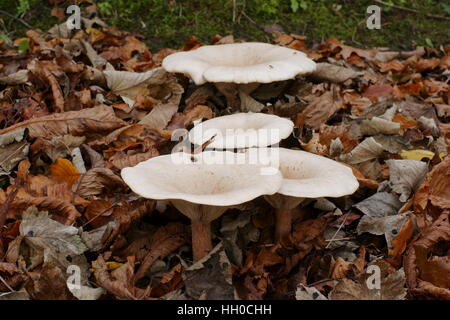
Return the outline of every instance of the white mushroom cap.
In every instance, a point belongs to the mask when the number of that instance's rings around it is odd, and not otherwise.
[[[214,138],[207,148],[228,149],[241,148],[264,147],[275,144],[288,137],[293,132],[294,124],[291,120],[273,115],[258,113],[237,113],[230,115],[217,117],[195,125],[189,132],[189,139],[191,143],[201,145],[214,137]]]
[[[314,71],[316,67],[315,62],[307,57],[305,53],[295,50],[271,44],[254,42],[243,43],[203,46],[192,51],[175,53],[166,57],[162,62],[162,66],[166,71],[180,73],[188,74],[198,86],[206,82],[247,83],[268,83],[290,79],[298,75],[308,73]]]
[[[283,176],[283,181],[278,193],[287,196],[301,198],[338,197],[354,193],[358,189],[359,184],[350,168],[331,159],[304,151],[281,148],[274,148],[272,149],[266,148],[269,153],[279,152],[276,158],[272,153],[271,159],[279,158],[279,169]]]
[[[241,155],[231,152],[207,151],[195,156],[184,153],[178,153],[154,157],[133,167],[124,168],[120,173],[123,179],[134,192],[146,198],[163,200],[168,199],[184,200],[191,203],[215,206],[230,206],[240,204],[251,200],[259,196],[276,193],[280,187],[282,178],[278,170],[271,175],[261,175],[262,164],[239,163],[238,159]],[[213,159],[228,159],[223,163],[218,163]],[[192,163],[191,158],[197,160]]]

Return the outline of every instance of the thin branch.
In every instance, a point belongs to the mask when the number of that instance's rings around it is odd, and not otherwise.
[[[413,9],[397,5],[393,4],[387,3],[381,0],[374,0],[374,2],[375,2],[382,5],[387,6],[401,10],[413,13],[420,14],[420,11]],[[430,14],[426,14],[427,17],[432,18],[441,19],[450,20],[450,17],[443,16],[439,15]]]
[[[34,29],[33,26],[32,26],[22,19],[17,17],[10,13],[3,10],[0,10],[0,13],[9,17],[21,23],[25,26],[30,29]]]
[[[0,281],[4,283],[3,284],[12,292],[15,292],[15,290],[8,284],[4,278],[0,276]]]

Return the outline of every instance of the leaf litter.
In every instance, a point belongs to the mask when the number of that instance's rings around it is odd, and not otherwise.
[[[262,85],[253,92],[226,96],[211,85],[194,86],[185,76],[169,74],[161,68],[162,59],[173,52],[191,50],[204,44],[192,36],[182,48],[150,52],[140,36],[111,28],[97,18],[83,18],[84,29],[74,33],[67,29],[64,23],[44,33],[38,30],[28,30],[29,52],[20,53],[6,42],[0,43],[0,53],[3,57],[0,71],[0,299],[285,299],[312,300],[449,299],[449,264],[450,164],[448,154],[450,96],[448,65],[450,50],[448,45],[434,50],[423,48],[407,52],[358,49],[332,38],[308,48],[302,36],[277,32],[274,42],[306,53],[318,63],[317,72],[285,82]],[[272,210],[260,199],[230,211],[213,224],[214,250],[202,260],[192,264],[188,221],[170,205],[142,198],[131,192],[119,175],[121,169],[169,152],[176,142],[170,140],[173,131],[191,129],[194,122],[227,114],[226,100],[233,98],[249,111],[270,113],[291,118],[295,123],[295,136],[283,142],[283,147],[304,149],[339,161],[351,167],[361,186],[354,195],[336,199],[316,199],[295,208],[292,234],[282,243],[274,243]],[[67,283],[69,266],[81,269],[81,287],[75,290]],[[380,288],[370,288],[371,270],[381,269]],[[232,43],[236,40],[231,36],[215,36],[214,43]]]

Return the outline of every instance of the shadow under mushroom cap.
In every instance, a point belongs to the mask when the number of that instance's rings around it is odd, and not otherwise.
[[[215,164],[210,161],[215,156],[221,157],[226,156],[228,160],[238,157],[240,155],[229,152],[208,151],[202,153],[203,161],[174,163],[174,159],[185,159],[191,155],[179,153],[169,155],[159,156],[140,163],[133,167],[125,168],[121,171],[121,175],[124,180],[134,192],[146,198],[155,199],[179,199],[193,203],[217,206],[228,206],[240,204],[251,200],[261,195],[272,194],[278,191],[282,178],[279,172],[269,175],[261,175],[261,170],[265,166],[253,164],[238,164],[237,158],[233,164]]]
[[[173,72],[189,74],[195,83],[198,85],[208,82],[251,83],[267,83],[292,79],[297,75],[311,72],[315,70],[316,66],[315,62],[307,57],[303,52],[271,44],[254,42],[206,46],[187,52],[179,52],[168,56],[164,59],[162,64],[163,68],[169,72]]]

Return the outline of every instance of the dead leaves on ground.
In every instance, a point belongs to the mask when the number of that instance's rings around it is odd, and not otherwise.
[[[448,220],[450,206],[449,165],[449,46],[438,49],[422,48],[406,52],[358,49],[334,39],[308,47],[302,35],[276,33],[275,43],[305,52],[318,63],[317,72],[282,83],[263,84],[249,95],[235,95],[247,108],[291,118],[296,126],[294,137],[282,142],[288,148],[299,148],[340,161],[352,169],[361,186],[353,196],[336,199],[313,199],[295,209],[292,235],[282,243],[273,244],[273,216],[265,201],[257,200],[238,210],[230,210],[214,226],[215,250],[203,260],[191,265],[188,224],[175,209],[163,203],[140,198],[129,190],[118,174],[121,169],[168,152],[179,141],[171,141],[171,134],[187,130],[197,121],[229,113],[224,95],[211,85],[195,86],[184,76],[166,73],[160,66],[163,58],[178,50],[166,49],[152,53],[137,34],[131,34],[109,27],[97,18],[83,18],[84,30],[73,32],[61,25],[45,33],[33,30],[26,32],[31,50],[21,53],[1,42],[0,88],[0,254],[0,294],[0,299],[14,296],[35,299],[96,299],[100,297],[119,299],[322,299],[449,299]],[[67,284],[69,264],[84,269],[81,289],[73,290]],[[381,289],[370,289],[367,282],[374,268],[381,269]],[[192,50],[204,44],[192,36],[180,50]],[[235,38],[215,36],[212,43],[233,43]]]

